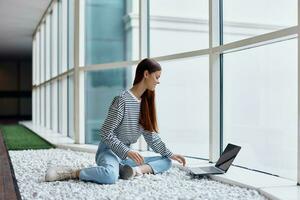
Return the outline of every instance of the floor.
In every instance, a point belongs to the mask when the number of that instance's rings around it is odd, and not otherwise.
[[[95,154],[78,151],[67,150],[56,148],[57,149],[14,151],[9,151],[10,156],[12,161],[20,189],[21,195],[23,199],[63,200],[72,199],[100,199],[123,200],[131,199],[138,200],[146,199],[153,200],[201,200],[205,199],[214,200],[223,200],[227,199],[234,200],[270,200],[266,196],[261,194],[255,189],[250,189],[246,187],[241,187],[231,184],[227,184],[221,181],[218,181],[207,178],[196,179],[191,177],[186,169],[179,165],[174,164],[171,169],[161,174],[148,174],[128,180],[118,179],[115,184],[99,184],[91,182],[86,182],[78,180],[72,180],[49,182],[45,182],[45,173],[49,167],[63,165],[73,169],[78,169],[96,167],[95,162]]]
[[[211,176],[211,178],[217,180],[228,183],[250,188],[255,188],[261,193],[272,199],[289,200],[300,200],[300,186],[297,186],[297,182],[287,179],[273,176],[236,167],[231,167],[225,175],[219,175]],[[20,122],[24,125],[31,129],[37,133],[42,137],[52,143],[56,145],[60,148],[69,149],[88,152],[96,152],[97,147],[94,145],[85,145],[71,144],[73,143],[71,139],[66,137],[63,137],[59,134],[53,134],[46,130],[33,126],[31,122]],[[188,159],[188,166],[204,166],[211,165],[206,161],[194,159]],[[150,152],[141,152],[147,155]]]
[[[15,178],[14,172],[11,168],[11,162],[9,157],[8,154],[1,131],[0,132],[0,181],[0,199],[18,200],[21,199],[20,194]]]

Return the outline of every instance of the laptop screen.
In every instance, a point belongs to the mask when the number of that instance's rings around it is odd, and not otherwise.
[[[241,148],[242,147],[231,144],[228,144],[223,152],[221,156],[217,162],[215,166],[220,169],[226,172],[229,168],[233,161],[237,155]]]

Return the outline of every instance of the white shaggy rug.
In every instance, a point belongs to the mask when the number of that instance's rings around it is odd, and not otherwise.
[[[129,180],[119,180],[115,185],[103,185],[75,180],[56,182],[44,182],[44,178],[45,172],[48,166],[57,165],[64,165],[78,167],[85,167],[94,165],[94,154],[58,149],[51,149],[48,150],[9,151],[22,199],[53,199],[57,200],[62,199],[86,199],[90,200],[97,199],[119,199],[117,200],[126,199],[130,200],[141,199],[145,199],[149,200],[154,199],[164,200],[171,199],[205,199],[218,200],[222,199],[259,200],[263,200],[268,199],[261,195],[255,190],[235,186],[208,179],[191,179],[187,172],[181,169],[177,166],[173,166],[170,170],[162,174],[156,175],[147,175]]]

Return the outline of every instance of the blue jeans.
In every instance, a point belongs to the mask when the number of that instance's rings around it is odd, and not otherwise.
[[[103,184],[115,184],[119,177],[119,164],[124,165],[126,164],[132,167],[137,166],[135,162],[131,159],[121,160],[108,146],[103,143],[100,143],[96,154],[96,164],[99,165],[95,167],[85,168],[80,171],[79,179],[85,181],[89,181],[98,183]],[[144,164],[148,164],[151,167],[154,174],[161,173],[168,170],[171,166],[171,161],[169,158],[160,156],[154,156],[150,157],[144,157]]]

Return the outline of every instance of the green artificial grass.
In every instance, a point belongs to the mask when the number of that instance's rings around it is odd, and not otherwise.
[[[39,149],[44,149],[55,148],[55,147],[37,135],[33,132],[21,125],[0,125],[0,128],[2,133],[8,150],[18,150]]]

